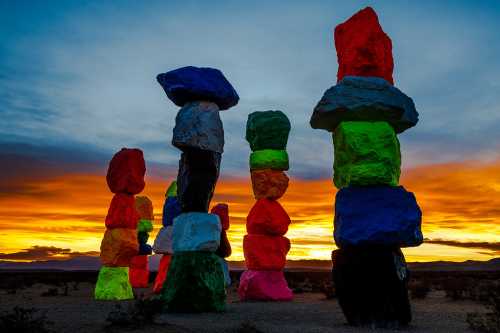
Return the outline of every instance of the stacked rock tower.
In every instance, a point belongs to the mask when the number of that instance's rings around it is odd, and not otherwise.
[[[226,287],[230,285],[231,281],[228,264],[225,258],[229,257],[232,252],[231,245],[227,235],[227,231],[230,227],[229,212],[229,208],[227,204],[223,203],[219,203],[211,209],[211,213],[217,215],[220,220],[222,229],[220,237],[220,243],[216,253],[219,257],[219,259],[224,275],[225,285]]]
[[[411,319],[411,313],[407,290],[408,270],[400,247],[419,246],[423,240],[421,229],[421,212],[414,195],[399,185],[401,161],[398,134],[418,123],[418,115],[412,99],[393,86],[393,70],[392,43],[380,26],[377,15],[372,8],[367,7],[336,27],[334,35],[339,67],[336,85],[327,90],[315,108],[310,121],[311,127],[328,130],[333,133],[334,155],[334,183],[339,190],[336,195],[334,226],[334,238],[338,249],[332,253],[334,283],[340,305],[349,324],[393,328],[407,325]]]
[[[238,292],[241,300],[290,301],[293,297],[293,293],[288,287],[283,272],[286,262],[286,256],[290,248],[290,240],[284,236],[288,230],[290,219],[286,212],[277,200],[283,196],[288,186],[289,179],[285,172],[290,167],[286,147],[291,126],[289,120],[282,111],[260,111],[249,114],[247,123],[246,138],[252,150],[250,157],[250,166],[252,185],[256,203],[248,214],[246,226],[247,232],[243,241],[243,248],[247,270],[241,276]]]
[[[224,143],[224,133],[219,111],[226,110],[237,104],[239,98],[235,90],[219,70],[211,68],[199,68],[190,66],[177,69],[157,76],[158,81],[171,101],[181,107],[176,117],[172,144],[182,151],[177,180],[177,196],[181,209],[181,214],[174,219],[173,224],[172,246],[173,254],[168,273],[160,297],[168,311],[192,312],[221,311],[225,310],[225,296],[224,275],[217,251],[219,247],[222,228],[218,215],[208,213],[209,206],[218,178]]]
[[[129,281],[129,267],[133,257],[138,254],[137,225],[140,217],[135,207],[135,200],[134,195],[140,193],[145,187],[144,177],[146,169],[142,151],[138,149],[130,149],[124,148],[114,155],[109,164],[106,180],[109,188],[114,194],[105,220],[106,230],[101,245],[100,259],[102,264],[98,277],[95,290],[95,298],[99,300],[120,300],[133,299],[134,297],[131,285]]]
[[[166,198],[163,206],[162,227],[159,231],[153,245],[153,251],[157,254],[161,254],[162,256],[159,264],[158,271],[153,287],[153,293],[160,293],[167,276],[168,270],[173,252],[172,245],[173,221],[181,212],[180,206],[177,197],[177,185],[176,181],[173,181],[168,188],[165,195]]]
[[[133,288],[147,288],[149,281],[149,269],[148,256],[152,254],[152,248],[147,242],[149,238],[149,234],[153,229],[154,214],[153,211],[153,205],[150,199],[145,196],[137,196],[135,199],[135,206],[136,210],[139,215],[139,221],[137,227],[137,237],[139,245],[139,255],[133,257],[131,261],[129,272],[130,282]]]

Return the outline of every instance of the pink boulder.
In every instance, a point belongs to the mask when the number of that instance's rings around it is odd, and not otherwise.
[[[255,271],[249,270],[242,273],[238,290],[239,297],[243,301],[247,300],[270,301],[291,301],[293,298],[293,293],[289,287],[282,271]]]

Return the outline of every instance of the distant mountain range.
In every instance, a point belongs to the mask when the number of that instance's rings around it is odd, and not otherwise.
[[[100,269],[99,257],[89,256],[79,256],[66,260],[55,260],[24,262],[0,261],[0,270],[55,270],[78,271],[94,271]],[[449,262],[444,261],[426,262],[419,262],[409,263],[410,269],[417,271],[500,271],[500,258],[496,258],[488,261],[481,261]],[[331,261],[321,260],[288,260],[286,270],[301,271],[323,271],[330,270],[332,266]],[[160,255],[150,256],[150,268],[153,272],[157,270],[160,259]],[[245,266],[243,261],[233,261],[229,263],[231,270],[244,270]]]

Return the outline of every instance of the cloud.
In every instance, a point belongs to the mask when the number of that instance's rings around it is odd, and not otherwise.
[[[33,247],[21,250],[21,251],[10,253],[0,253],[0,260],[21,261],[31,261],[48,260],[52,260],[56,259],[63,260],[69,259],[80,256],[98,256],[99,252],[95,251],[79,252],[74,252],[67,248],[62,248],[51,246],[33,246]]]
[[[487,250],[492,252],[496,255],[500,254],[500,242],[466,242],[450,240],[434,239],[425,239],[425,243],[432,244],[446,245],[447,246],[467,248]]]

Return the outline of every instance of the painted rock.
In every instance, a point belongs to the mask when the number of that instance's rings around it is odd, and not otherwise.
[[[394,66],[392,54],[392,44],[391,40],[383,30],[379,23],[377,15],[370,6],[358,12],[346,21],[335,28],[334,34],[335,46],[337,51],[338,65],[337,81],[339,81],[345,76],[382,77],[393,85],[393,79],[392,75]]]
[[[165,201],[163,208],[162,223],[164,227],[170,226],[174,224],[173,223],[174,218],[178,216],[181,212],[181,207],[177,197],[168,196]]]
[[[252,151],[268,149],[281,150],[285,150],[287,145],[288,138],[291,127],[290,122],[285,114],[281,111],[258,111],[250,114],[249,113],[246,128],[246,139],[249,143]]]
[[[230,108],[238,103],[239,97],[236,91],[220,71],[214,68],[210,68],[187,66],[164,73],[157,76],[157,80],[164,90],[170,100],[177,105],[183,107],[187,102],[198,101],[210,101],[216,103],[221,110],[225,110]]]
[[[267,149],[263,150],[255,151],[250,154],[250,170],[270,169],[277,170],[288,170],[289,166],[288,153],[284,150],[273,150]]]
[[[286,261],[286,255],[290,249],[290,242],[288,238],[281,236],[255,235],[244,235],[243,245],[246,267],[250,270],[281,270],[285,267]]]
[[[100,268],[94,294],[96,300],[125,300],[134,299],[132,288],[129,281],[129,267],[108,267],[104,266]]]
[[[147,288],[149,280],[149,274],[148,255],[140,255],[132,258],[129,268],[129,277],[130,283],[133,288]]]
[[[225,230],[222,230],[220,237],[220,243],[215,253],[219,256],[223,258],[226,258],[230,256],[232,252],[231,245],[228,238]]]
[[[149,232],[143,231],[139,231],[137,234],[138,243],[141,244],[146,244],[148,242],[149,236]]]
[[[113,196],[105,221],[106,228],[110,229],[117,228],[123,228],[136,229],[139,219],[139,215],[135,209],[135,200],[133,195],[118,193]]]
[[[336,193],[334,227],[334,236],[336,244],[340,248],[351,246],[368,245],[379,245],[403,247],[419,246],[423,241],[423,236],[421,230],[421,211],[416,201],[414,194],[405,190],[402,186],[394,187],[380,186],[382,187],[348,187],[340,190]]]
[[[182,150],[186,148],[196,148],[221,153],[223,152],[224,142],[224,132],[222,122],[219,115],[219,110],[216,104],[209,102],[190,102],[183,106],[179,111],[176,117],[173,133],[172,144],[176,147]]]
[[[349,324],[356,326],[368,326],[372,328],[382,328],[397,329],[406,326],[411,320],[411,312],[407,289],[408,279],[408,271],[403,254],[399,248],[375,247],[354,247],[336,250],[332,254],[333,268],[332,273],[338,301]]]
[[[168,274],[168,270],[170,265],[171,259],[171,255],[163,255],[160,261],[157,274],[154,283],[153,287],[153,291],[155,294],[159,294],[161,292],[162,288]]]
[[[265,169],[260,170],[255,170],[251,171],[251,178],[253,191],[255,199],[258,200],[264,198],[276,200],[282,197],[286,191],[289,183],[289,179],[285,172],[279,170]]]
[[[118,228],[113,229],[106,229],[100,248],[100,258],[101,262],[104,266],[117,267],[126,266],[128,267],[132,258],[138,254],[138,248],[137,233],[135,229]]]
[[[398,134],[416,125],[418,121],[418,113],[415,108],[413,100],[409,97],[383,79],[372,77],[358,77],[346,76],[336,85],[328,89],[316,106],[311,117],[310,122],[311,127],[317,129],[324,129],[333,132],[342,121],[385,121],[389,123]]]
[[[172,181],[168,188],[166,192],[166,197],[177,197],[177,183],[176,181]]]
[[[224,284],[224,274],[218,256],[213,253],[207,252],[182,252],[174,255],[170,264],[167,279],[164,283],[160,298],[164,303],[167,311],[176,312],[207,312],[212,311],[219,312],[225,310],[225,304],[226,294]]]
[[[153,230],[153,226],[151,220],[141,219],[137,225],[137,231],[140,232],[144,232],[148,233],[152,231]]]
[[[248,300],[263,301],[291,301],[293,298],[293,293],[289,287],[282,271],[259,271],[247,270],[242,273],[238,290],[240,300],[244,301]]]
[[[223,272],[224,276],[225,286],[226,288],[231,285],[231,280],[228,263],[227,262],[223,257],[219,257],[219,261],[221,265]]]
[[[152,253],[152,248],[149,244],[141,243],[139,245],[139,255],[151,255]]]
[[[252,208],[247,217],[246,229],[249,234],[256,234],[282,236],[288,231],[288,227],[291,222],[290,218],[278,201],[266,199],[259,199]]]
[[[122,148],[119,152],[115,154],[109,164],[106,178],[108,186],[113,193],[139,194],[145,187],[144,177],[146,169],[142,150],[134,149]]]
[[[162,227],[159,231],[155,239],[153,246],[153,251],[157,254],[173,254],[172,243],[173,245],[173,226],[169,226],[167,227]]]
[[[361,186],[383,185],[396,186],[399,184],[401,161],[400,146],[399,141],[394,131],[388,123],[384,122],[342,122],[335,131],[333,136],[334,146],[334,183],[339,188],[346,187],[350,185]]]
[[[219,174],[221,158],[221,154],[209,151],[194,149],[187,149],[181,156],[177,181],[178,191],[178,199],[181,204],[181,210],[184,212],[208,212],[210,201],[212,197]]]
[[[140,215],[140,219],[153,221],[154,219],[153,206],[151,201],[148,197],[144,196],[136,196],[135,199],[135,208],[139,215]]]
[[[228,207],[228,205],[224,203],[218,203],[218,204],[214,206],[211,210],[211,214],[215,214],[220,217],[219,218],[221,222],[222,230],[228,230],[230,225]]]
[[[172,246],[174,253],[188,251],[202,251],[215,252],[219,246],[220,242],[221,226],[220,221],[218,216],[214,214],[192,212],[180,214],[174,221],[173,230],[173,246]]]

